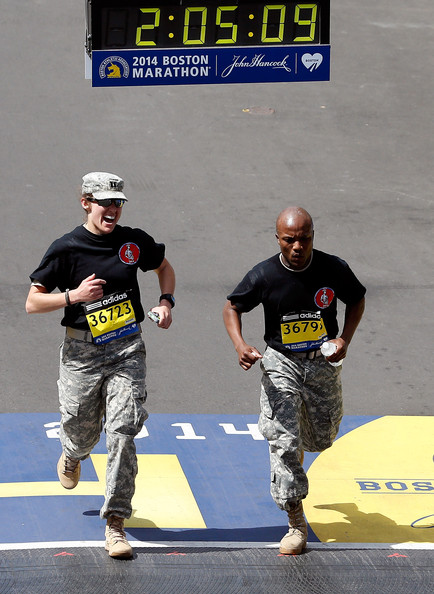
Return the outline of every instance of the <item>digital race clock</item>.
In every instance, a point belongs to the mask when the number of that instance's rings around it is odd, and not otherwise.
[[[92,79],[94,86],[148,84],[183,84],[229,82],[276,82],[295,80],[329,80],[329,64],[330,0],[318,0],[314,2],[287,1],[274,3],[260,0],[105,0],[86,0],[86,51],[92,62]]]

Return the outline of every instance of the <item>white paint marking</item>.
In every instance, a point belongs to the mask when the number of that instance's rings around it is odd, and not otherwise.
[[[157,542],[137,541],[129,539],[130,545],[134,548],[176,548],[180,547],[191,548],[220,548],[224,549],[241,548],[249,549],[272,548],[278,548],[280,543],[260,542],[240,542],[198,541],[188,542],[190,541]],[[307,548],[311,550],[379,550],[383,549],[388,550],[434,550],[434,543],[414,543],[410,542],[404,543],[333,543],[307,542]],[[0,543],[0,550],[4,551],[9,550],[61,549],[70,548],[104,548],[105,541],[61,541],[57,542],[6,543]]]

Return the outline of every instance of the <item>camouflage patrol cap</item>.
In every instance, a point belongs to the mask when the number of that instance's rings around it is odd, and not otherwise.
[[[105,172],[92,172],[83,176],[82,195],[91,194],[96,200],[109,198],[114,199],[127,199],[123,192],[124,182],[118,175]]]

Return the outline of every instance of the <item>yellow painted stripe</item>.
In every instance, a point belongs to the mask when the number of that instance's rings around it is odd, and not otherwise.
[[[136,491],[132,501],[133,509],[132,517],[126,521],[126,526],[133,527],[186,528],[207,528],[182,468],[176,455],[148,455],[140,454],[137,456],[139,469],[136,479]],[[64,489],[58,481],[32,482],[0,483],[0,497],[73,496],[104,496],[105,488],[105,473],[107,458],[107,454],[95,454],[90,456],[98,478],[98,481],[80,481],[76,488],[69,490]]]

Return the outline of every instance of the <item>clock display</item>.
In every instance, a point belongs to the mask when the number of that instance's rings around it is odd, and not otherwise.
[[[279,2],[218,0],[157,0],[126,0],[124,5],[118,0],[92,0],[88,6],[88,20],[90,25],[88,32],[87,47],[89,54],[93,50],[112,50],[135,49],[228,47],[243,46],[298,45],[312,46],[329,43],[329,20],[330,0],[318,0],[314,2]]]

